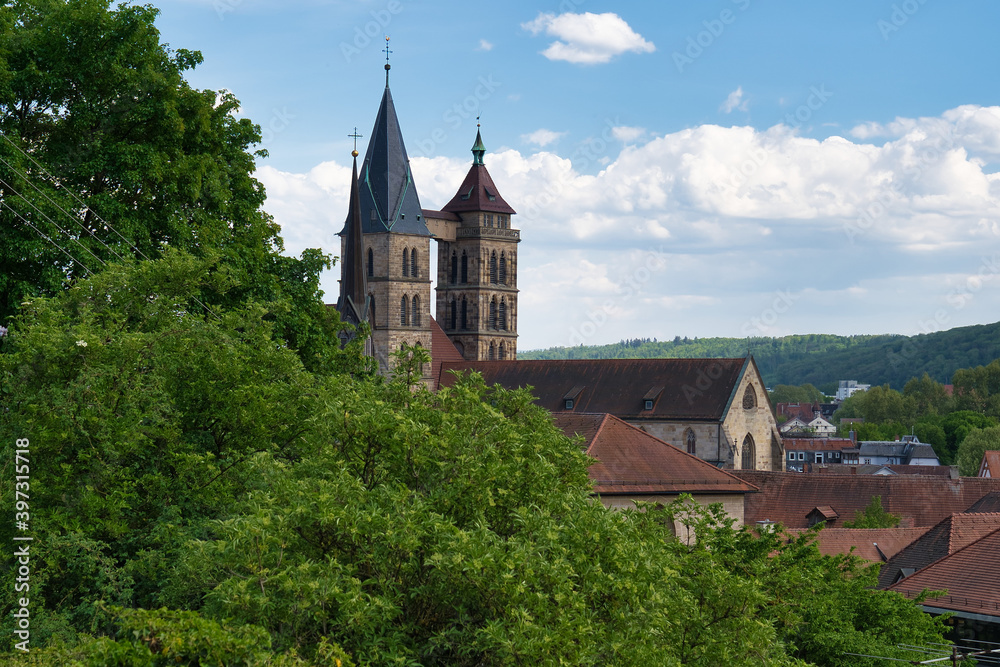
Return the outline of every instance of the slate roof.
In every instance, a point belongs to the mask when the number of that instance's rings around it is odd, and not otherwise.
[[[901,593],[910,598],[916,597],[924,590],[948,590],[947,595],[926,600],[922,606],[938,609],[942,609],[1000,618],[1000,589],[997,585],[997,573],[1000,569],[1000,530],[995,530],[893,585],[888,589]]]
[[[728,359],[628,359],[606,360],[527,360],[488,362],[469,362],[443,365],[440,383],[446,386],[454,381],[447,370],[468,370],[481,373],[487,385],[498,384],[509,389],[531,386],[538,404],[555,413],[565,412],[565,396],[575,389],[579,390],[574,399],[574,412],[609,413],[632,421],[665,419],[719,421],[724,418],[745,366],[753,363],[752,358]],[[653,389],[662,387],[654,401],[652,410],[644,410],[644,398]],[[758,386],[758,399],[763,406],[768,406],[766,394]]]
[[[864,529],[832,528],[825,527],[816,534],[817,547],[823,555],[847,554],[852,553],[866,560],[881,563],[886,559],[890,559],[907,546],[927,532],[928,527],[908,528]],[[789,535],[797,535],[805,531],[805,529],[787,529]]]
[[[767,518],[791,528],[808,528],[806,516],[816,506],[828,505],[834,508],[844,520],[853,520],[857,511],[863,510],[874,496],[881,496],[883,509],[902,518],[900,527],[932,526],[951,514],[962,512],[992,491],[1000,491],[1000,479],[972,478],[951,478],[906,475],[895,476],[812,474],[740,470],[734,470],[733,474],[758,487],[760,492],[746,497],[745,518],[747,525]]]
[[[340,259],[341,269],[340,291],[337,307],[343,321],[355,326],[368,320],[371,301],[371,297],[368,293],[363,241],[363,227],[361,221],[358,183],[357,152],[353,159],[353,169],[348,213],[344,228],[345,240],[345,256]]]
[[[365,233],[379,233],[391,232],[430,236],[429,232],[423,220],[422,212],[389,87],[387,84],[370,138],[359,178],[361,218]]]
[[[458,363],[464,361],[464,358],[447,335],[433,317],[430,318],[431,340],[431,355],[432,373],[431,377],[437,379],[440,375],[440,370],[443,363]]]
[[[994,491],[985,495],[967,509],[966,508],[965,513],[1000,512],[1000,491]]]
[[[959,550],[986,535],[1000,528],[1000,513],[956,513],[945,518],[892,558],[882,567],[879,577],[879,588],[887,588],[893,585],[901,571],[907,568],[911,571],[919,570],[942,558]]]
[[[584,437],[587,454],[597,460],[589,469],[589,475],[595,486],[595,492],[601,495],[676,495],[682,493],[728,493],[745,494],[755,490],[754,486],[683,451],[610,414],[563,414],[555,415],[555,424],[569,436],[579,435]]]

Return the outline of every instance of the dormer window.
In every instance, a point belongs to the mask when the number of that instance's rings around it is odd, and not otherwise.
[[[470,199],[474,189],[474,185],[468,192],[462,195],[461,194],[461,199],[464,200],[468,200]]]
[[[573,410],[574,406],[574,400],[572,399],[566,399],[565,402],[565,409],[568,410]]]
[[[647,410],[652,410],[653,408],[653,401],[651,400],[645,400],[644,403],[644,409]]]
[[[486,194],[489,201],[494,201],[496,200],[496,196],[492,191],[491,193],[490,189],[484,186],[484,190]]]
[[[584,385],[576,385],[568,392],[563,397],[564,405],[566,410],[574,410],[575,402],[584,389]]]
[[[655,386],[650,388],[642,398],[644,407],[644,410],[653,410],[656,401],[664,389],[664,386]]]

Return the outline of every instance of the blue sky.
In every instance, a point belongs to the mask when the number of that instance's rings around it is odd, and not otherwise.
[[[269,191],[267,208],[281,224],[291,254],[316,245],[332,253],[346,208],[352,128],[369,135],[384,83],[384,34],[391,35],[391,85],[422,204],[437,209],[451,197],[468,167],[477,114],[481,114],[488,167],[521,227],[519,348],[610,342],[629,337],[784,335],[790,333],[918,333],[1000,320],[1000,180],[1000,114],[995,69],[1000,47],[992,33],[1000,15],[997,3],[926,0],[819,3],[722,0],[711,2],[506,2],[163,0],[158,27],[171,47],[202,50],[206,62],[187,77],[198,88],[229,89],[243,102],[242,113],[262,125],[268,155],[257,174]],[[336,291],[336,270],[323,280],[331,301]]]

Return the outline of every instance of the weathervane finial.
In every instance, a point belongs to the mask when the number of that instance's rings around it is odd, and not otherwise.
[[[389,54],[393,52],[389,48],[390,37],[387,35],[385,35],[385,39],[386,45],[384,51],[386,54],[386,63],[384,67],[386,72],[386,85],[388,86],[389,71],[391,67],[389,63]]]

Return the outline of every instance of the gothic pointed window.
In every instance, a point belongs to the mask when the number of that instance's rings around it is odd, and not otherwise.
[[[370,305],[369,316],[369,320],[373,329],[377,328],[376,311],[376,307],[374,294],[369,293]]]
[[[496,284],[498,277],[498,272],[497,255],[495,251],[493,251],[490,258],[489,269],[489,280],[491,284]]]
[[[465,285],[468,281],[468,257],[464,249],[461,259],[461,283]]]
[[[408,322],[407,312],[408,310],[408,299],[405,295],[401,297],[400,308],[400,323],[402,326],[406,326]]]
[[[422,315],[420,307],[420,300],[419,296],[415,296],[412,298],[411,317],[411,325],[417,327],[421,326]]]
[[[491,361],[496,359],[496,350],[495,345],[492,341],[489,346],[489,357],[488,357]]]
[[[499,262],[499,283],[505,285],[507,284],[507,263],[505,253],[501,251]]]
[[[753,409],[757,407],[757,396],[752,384],[748,384],[743,397],[743,408],[747,410]]]
[[[491,299],[489,307],[489,312],[488,329],[497,329],[497,303],[495,297]]]
[[[505,345],[502,341],[499,345],[498,352],[499,356],[499,360],[506,360],[506,350]]]
[[[458,282],[458,261],[457,254],[453,251],[451,258],[451,277],[450,281],[452,285]]]
[[[452,298],[450,305],[450,330],[455,330],[457,322],[457,303],[455,298]]]
[[[461,304],[461,330],[468,330],[468,310],[466,297],[463,296]]]
[[[686,432],[685,438],[686,442],[687,453],[694,455],[696,452],[696,436],[692,429],[688,428]]]
[[[373,250],[370,248],[368,248],[367,255],[367,277],[374,277],[374,265]]]
[[[402,275],[405,277],[409,275],[409,268],[410,264],[409,259],[409,250],[404,248],[402,258]]]
[[[505,331],[507,328],[507,310],[506,303],[505,299],[501,299],[498,309],[498,328]]]
[[[741,461],[741,470],[756,470],[756,457],[755,444],[752,435],[748,433],[743,441]]]
[[[415,248],[410,251],[410,276],[415,278],[419,276],[418,270],[417,255],[417,251]]]

